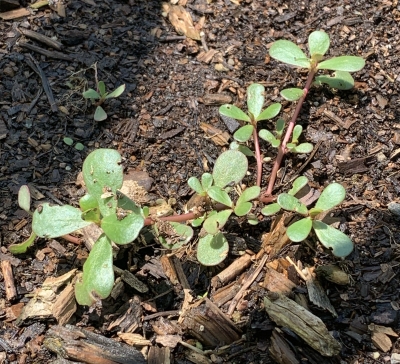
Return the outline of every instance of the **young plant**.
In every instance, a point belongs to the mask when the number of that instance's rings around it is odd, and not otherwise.
[[[91,88],[87,90],[82,94],[84,98],[92,100],[95,104],[97,106],[95,111],[94,118],[95,121],[102,121],[107,118],[107,114],[101,106],[106,100],[111,98],[115,98],[119,96],[124,92],[125,88],[125,84],[121,85],[114,90],[110,93],[106,92],[106,87],[104,81],[99,81],[97,84],[97,91]]]

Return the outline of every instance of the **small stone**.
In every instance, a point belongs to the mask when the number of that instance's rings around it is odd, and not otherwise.
[[[387,158],[383,152],[379,152],[376,156],[377,161],[380,162],[384,162]]]
[[[394,202],[390,202],[388,205],[388,210],[393,214],[400,217],[400,203]]]
[[[15,73],[14,70],[10,67],[6,67],[3,69],[3,73],[7,76],[12,77],[14,77]]]

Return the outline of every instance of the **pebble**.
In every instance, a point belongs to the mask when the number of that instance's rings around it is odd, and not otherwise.
[[[394,202],[390,202],[388,205],[388,210],[393,214],[400,217],[400,203]]]

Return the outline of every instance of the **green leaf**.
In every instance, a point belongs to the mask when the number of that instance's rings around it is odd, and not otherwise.
[[[248,218],[247,222],[249,223],[247,224],[253,225],[253,226],[258,224],[259,223],[258,219],[254,216],[253,216],[249,218]]]
[[[160,229],[157,222],[154,226],[155,231],[156,229],[156,234],[160,243],[164,248],[174,250],[172,249],[177,249],[188,243],[192,239],[193,235],[193,229],[188,225],[176,222],[167,222],[169,226],[168,229]],[[162,222],[163,226],[165,226],[165,222]]]
[[[123,213],[123,217],[118,216],[114,214],[104,217],[101,222],[101,227],[109,239],[113,241],[117,244],[126,244],[130,243],[136,239],[144,225],[144,219],[142,215],[124,210]]]
[[[276,125],[276,133],[278,137],[278,139],[280,139],[283,133],[285,126],[285,121],[282,119],[278,119]]]
[[[292,143],[297,144],[298,142],[299,137],[300,137],[303,130],[303,127],[301,125],[297,124],[294,128],[293,130],[292,137]]]
[[[132,200],[127,196],[121,192],[117,190],[117,207],[124,210],[128,210],[131,211],[136,214],[140,214],[144,216],[145,215],[142,209]]]
[[[240,109],[234,105],[229,104],[225,104],[220,107],[219,112],[222,115],[233,118],[239,120],[250,122],[250,117],[246,114]]]
[[[72,139],[68,137],[64,137],[63,140],[66,145],[71,146],[73,143],[73,139]]]
[[[355,72],[361,70],[365,65],[365,61],[363,58],[355,56],[338,56],[340,57],[335,57],[324,61],[318,64],[317,69],[327,69],[336,71],[340,71]]]
[[[247,215],[250,211],[252,207],[252,203],[250,202],[239,202],[241,203],[237,203],[235,207],[234,212],[237,216],[243,216]]]
[[[274,103],[269,106],[259,114],[257,118],[256,117],[256,121],[267,120],[271,119],[279,114],[279,113],[281,109],[281,104],[279,103]]]
[[[204,194],[205,191],[204,190],[202,185],[197,177],[193,177],[193,176],[189,178],[187,182],[190,188],[194,190],[194,191],[200,195]]]
[[[252,83],[247,89],[247,102],[248,110],[253,116],[256,121],[258,119],[256,118],[260,115],[265,99],[265,89],[263,85],[255,83]]]
[[[75,294],[77,302],[81,305],[85,305],[90,306],[100,299],[104,299],[108,297],[113,287],[114,283],[113,258],[111,242],[103,233],[94,245],[83,267],[83,274],[81,279],[76,282],[75,289]]]
[[[268,142],[273,146],[277,144],[278,141],[278,147],[280,142],[278,139],[275,138],[275,137],[271,132],[265,129],[261,129],[259,132],[259,137]]]
[[[301,49],[297,45],[290,41],[286,40],[279,40],[274,42],[270,49],[270,56],[275,59],[282,62],[292,65],[304,68],[310,68],[311,66],[310,61]]]
[[[74,147],[76,150],[81,151],[84,149],[84,145],[82,143],[78,142]]]
[[[291,101],[296,101],[300,99],[303,96],[304,92],[304,91],[298,88],[288,88],[290,89],[285,89],[280,92],[281,96],[286,100]]]
[[[248,167],[248,163],[247,159],[244,154],[238,151],[232,150],[227,150],[220,155],[217,159],[215,163],[213,173],[212,173],[215,185],[222,188],[231,183],[237,184],[241,181],[246,174]]]
[[[247,142],[250,138],[252,135],[254,129],[253,125],[248,124],[238,129],[233,135],[234,139],[240,142]]]
[[[205,215],[203,216],[193,220],[192,222],[192,226],[194,227],[198,227],[202,225],[206,217]]]
[[[283,193],[278,196],[277,203],[284,209],[289,211],[296,212],[303,215],[307,215],[308,211],[306,206],[302,203],[295,197],[287,193]]]
[[[8,250],[13,254],[21,254],[26,253],[27,249],[32,245],[34,244],[35,238],[38,236],[33,232],[32,232],[29,238],[23,242],[18,244],[13,244],[9,246],[8,245]]]
[[[98,208],[94,208],[96,209],[92,209],[84,211],[81,216],[83,220],[87,221],[88,222],[92,222],[98,224],[100,224],[101,220],[101,216],[100,212]]]
[[[324,211],[322,209],[318,209],[314,207],[309,210],[309,216],[313,219],[322,212]]]
[[[213,182],[213,178],[212,174],[208,173],[203,173],[202,177],[201,178],[201,184],[204,190],[206,191],[211,187]]]
[[[208,189],[207,193],[209,197],[215,201],[227,206],[230,207],[232,206],[232,202],[227,192],[221,189],[221,188],[217,186],[213,186]]]
[[[239,144],[239,143],[235,141],[231,143],[229,148],[232,150],[237,150],[244,154],[245,155],[249,157],[255,156],[254,155],[254,154],[247,146]]]
[[[207,217],[203,224],[203,228],[205,229],[208,234],[210,234],[214,235],[218,233],[220,229],[222,229],[225,224],[233,211],[230,209],[226,210],[223,210]]]
[[[345,257],[351,253],[354,249],[354,245],[350,238],[345,234],[338,230],[326,224],[321,221],[315,220],[312,224],[315,232],[319,240],[326,248],[331,249],[333,254],[338,257]]]
[[[107,115],[103,108],[101,106],[97,106],[95,111],[94,118],[95,121],[102,121],[106,119],[107,119]]]
[[[312,152],[313,148],[313,145],[310,143],[303,143],[299,145],[298,145],[291,149],[290,148],[290,152],[300,154],[304,154]]]
[[[123,169],[121,163],[121,156],[116,150],[108,149],[97,149],[89,154],[85,160],[82,168],[84,181],[89,194],[93,196],[97,201],[102,215],[107,216],[115,213],[117,205],[116,191],[121,188],[123,181]]]
[[[31,202],[31,196],[29,188],[27,185],[22,185],[19,190],[18,193],[18,203],[19,207],[30,214],[31,214],[30,210]]]
[[[101,98],[98,92],[93,89],[89,89],[82,93],[82,95],[83,97],[89,99],[99,99]]]
[[[81,217],[81,210],[68,205],[60,206],[50,206],[48,203],[44,203],[38,207],[33,214],[32,229],[39,237],[48,238],[53,238],[68,234],[91,224],[91,222],[84,221]]]
[[[266,205],[266,206],[262,208],[261,212],[263,215],[268,216],[274,215],[280,211],[281,210],[281,206],[277,203],[271,203],[273,204]]]
[[[86,211],[91,209],[98,208],[98,203],[96,198],[89,194],[85,194],[79,201],[79,205],[82,211]]]
[[[346,193],[345,189],[341,184],[337,183],[331,183],[324,189],[319,198],[314,208],[320,209],[324,211],[328,210],[342,203],[345,198]]]
[[[295,196],[301,189],[307,185],[308,181],[307,177],[303,176],[299,176],[301,177],[296,178],[294,182],[293,183],[292,190],[291,188],[288,192],[289,195]]]
[[[323,56],[327,51],[329,48],[330,42],[328,34],[322,31],[313,31],[309,36],[308,41],[309,49],[311,57],[316,58],[314,57],[320,55],[318,56]],[[321,57],[317,57],[318,61],[319,59],[318,58],[323,58]]]
[[[241,204],[243,202],[250,201],[255,199],[259,197],[261,189],[257,186],[253,186],[244,190],[237,201],[237,204]]]
[[[329,85],[330,87],[335,88],[341,90],[348,90],[354,87],[354,80],[350,73],[345,71],[337,71],[332,75],[334,76],[324,75],[320,75],[315,78],[315,80],[314,84],[319,85],[323,84],[324,83]]]
[[[99,81],[97,87],[98,85],[98,90],[101,97],[105,97],[104,96],[106,92],[106,87],[104,82],[103,81]]]
[[[118,86],[113,92],[112,92],[106,96],[106,99],[119,97],[125,90],[125,84]]]
[[[310,232],[312,227],[313,221],[309,218],[304,218],[294,223],[288,227],[286,233],[289,238],[292,242],[300,242],[306,239]]]
[[[206,266],[214,266],[220,263],[225,259],[228,254],[229,250],[229,245],[227,240],[223,234],[219,232],[218,234],[214,235],[207,235],[204,237],[199,239],[199,242],[197,248],[197,258],[200,263]]]

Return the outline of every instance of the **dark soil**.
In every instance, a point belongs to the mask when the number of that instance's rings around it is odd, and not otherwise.
[[[80,269],[87,255],[87,249],[61,239],[51,242],[39,239],[27,254],[15,257],[8,252],[7,245],[24,241],[30,234],[30,217],[17,206],[17,192],[21,185],[28,184],[42,194],[34,203],[76,204],[84,191],[74,182],[87,154],[96,148],[115,148],[122,154],[125,171],[146,171],[153,180],[150,198],[176,199],[175,212],[181,214],[192,193],[185,181],[212,169],[214,161],[228,145],[218,145],[200,128],[201,122],[211,125],[223,132],[229,131],[218,112],[221,99],[244,108],[246,87],[254,81],[266,86],[266,103],[282,102],[284,119],[289,120],[295,105],[282,100],[278,92],[286,87],[304,85],[307,74],[270,59],[267,51],[273,41],[284,38],[305,47],[309,33],[318,29],[325,30],[331,38],[330,56],[349,54],[365,57],[366,67],[353,75],[356,81],[354,89],[340,92],[324,87],[313,87],[307,98],[298,121],[305,128],[305,140],[319,146],[313,158],[300,172],[308,177],[313,188],[321,189],[334,180],[344,185],[347,192],[346,202],[333,214],[340,219],[339,228],[348,234],[355,243],[355,251],[342,262],[316,246],[314,238],[303,245],[284,249],[279,257],[290,256],[304,266],[319,266],[335,262],[352,277],[350,285],[342,286],[321,280],[330,301],[338,314],[337,318],[308,302],[310,310],[322,319],[342,347],[341,355],[328,361],[306,345],[292,332],[283,328],[280,332],[296,354],[297,362],[386,363],[400,351],[400,340],[389,335],[389,348],[384,351],[372,342],[370,323],[381,325],[400,333],[399,310],[399,253],[400,231],[398,218],[387,210],[388,203],[398,200],[400,189],[398,157],[400,144],[399,95],[400,8],[395,1],[269,1],[189,0],[185,6],[196,24],[205,16],[203,29],[206,46],[219,52],[208,64],[199,57],[205,44],[179,35],[162,13],[162,1],[70,1],[66,5],[66,18],[45,6],[29,16],[0,22],[0,225],[1,261],[11,261],[17,296],[13,301],[6,300],[4,280],[0,272],[0,361],[6,363],[51,363],[57,356],[42,344],[47,332],[57,322],[39,318],[16,324],[17,316],[46,278],[61,275],[75,268]],[[126,285],[117,299],[109,298],[96,310],[80,307],[68,323],[117,340],[116,331],[125,331],[119,326],[109,331],[109,324],[125,313],[133,296],[143,302],[170,291],[153,305],[144,305],[135,333],[143,334],[155,346],[163,346],[157,342],[159,318],[142,320],[146,315],[182,309],[183,295],[164,275],[156,277],[141,269],[147,261],[157,264],[164,251],[153,241],[149,246],[126,250],[116,263],[122,269],[128,268],[151,289],[144,295]],[[263,271],[248,290],[233,318],[246,337],[223,354],[211,356],[212,362],[243,363],[274,363],[269,354],[270,339],[275,326],[263,309]],[[266,218],[255,227],[235,219],[224,228],[231,238],[231,253],[221,266],[209,268],[197,264],[194,243],[178,254],[194,297],[210,292],[210,279],[238,257],[238,251],[259,251],[263,234],[268,233],[273,219]],[[95,85],[95,64],[99,78],[111,90],[123,83],[127,85],[123,96],[108,101],[104,106],[109,118],[101,123],[93,121],[94,106],[82,97],[82,91]],[[52,48],[24,37],[17,29],[29,29],[62,42],[61,53],[70,60],[42,55],[21,45],[24,41],[54,53]],[[276,193],[285,191],[308,157],[286,158],[275,189]],[[51,107],[39,76],[28,63],[36,64],[44,71],[58,107]],[[296,285],[293,293],[308,298],[305,282],[294,274],[291,278]],[[174,363],[186,363],[185,347],[178,344],[172,351]],[[65,136],[86,146],[82,152],[63,142]],[[275,152],[262,142],[262,154],[275,158]],[[272,164],[265,163],[263,181],[265,188]],[[188,332],[182,332],[183,341],[192,340]],[[6,2],[0,1],[0,11],[7,11]],[[255,172],[255,161],[250,159],[250,171]],[[217,71],[221,64],[227,71]]]

